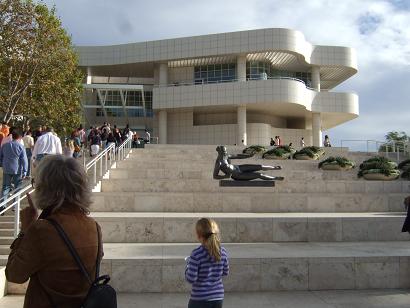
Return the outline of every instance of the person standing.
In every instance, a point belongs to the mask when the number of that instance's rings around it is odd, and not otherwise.
[[[38,130],[35,130],[33,134],[34,142],[37,142],[37,139],[42,136],[43,132],[42,126],[40,124],[37,129]]]
[[[188,308],[222,308],[224,292],[222,277],[229,275],[229,263],[226,249],[222,247],[220,241],[219,228],[217,224],[214,220],[207,218],[203,218],[197,221],[195,230],[197,235],[198,240],[201,244],[198,248],[194,249],[191,254],[187,259],[187,264],[185,272],[185,278],[192,286],[191,296],[189,301]]]
[[[144,139],[145,143],[150,143],[150,134],[146,128],[145,130],[145,134]]]
[[[325,135],[324,143],[324,147],[331,147],[330,139],[328,135]]]
[[[35,143],[32,155],[33,161],[34,159],[37,163],[41,161],[41,160],[44,156],[49,155],[62,154],[62,147],[60,139],[55,135],[53,129],[49,127],[46,129],[46,133],[40,136]]]
[[[28,165],[27,176],[31,176],[31,164],[32,152],[34,148],[34,137],[33,139],[31,130],[28,130],[22,140],[23,140],[24,145],[28,162]]]
[[[303,148],[305,147],[305,144],[304,137],[301,137],[300,143],[300,147]]]
[[[15,129],[12,134],[13,140],[3,146],[0,150],[0,165],[3,169],[3,181],[1,197],[7,198],[8,195],[12,189],[13,184],[15,191],[21,187],[22,180],[26,175],[28,163],[26,153],[24,146],[20,142],[21,138],[21,134]]]
[[[270,146],[275,146],[275,142],[273,138],[271,138],[270,141]]]
[[[95,132],[95,133],[92,138],[91,143],[91,151],[90,155],[91,157],[97,155],[99,152],[101,148],[102,142],[100,135],[98,132]]]

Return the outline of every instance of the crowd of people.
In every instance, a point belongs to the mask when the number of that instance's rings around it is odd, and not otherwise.
[[[50,155],[61,154],[67,157],[79,158],[88,152],[91,158],[112,144],[118,146],[128,138],[132,138],[132,142],[135,147],[142,143],[150,143],[150,134],[146,129],[143,137],[132,131],[128,124],[122,131],[115,125],[111,126],[109,123],[105,123],[100,127],[90,127],[87,131],[81,125],[71,133],[69,137],[63,139],[63,143],[51,127],[43,126],[39,126],[33,130],[29,127],[24,130],[14,127],[10,127],[5,123],[0,123],[0,166],[3,170],[3,179],[2,188],[0,194],[0,201],[9,195],[12,190],[16,190],[20,188],[24,179],[29,179],[32,175],[32,170],[45,156]]]

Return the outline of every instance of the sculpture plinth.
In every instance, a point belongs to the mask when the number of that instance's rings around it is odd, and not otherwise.
[[[275,181],[265,180],[257,180],[245,181],[225,180],[220,180],[219,185],[221,187],[275,187]]]

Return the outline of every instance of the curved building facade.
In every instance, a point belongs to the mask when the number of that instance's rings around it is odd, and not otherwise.
[[[313,45],[306,40],[301,32],[287,29],[261,29],[257,30],[225,33],[110,46],[76,46],[80,59],[80,66],[88,73],[83,102],[85,121],[92,125],[107,121],[122,126],[129,124],[134,129],[149,129],[159,138],[159,143],[185,144],[268,144],[271,137],[279,135],[284,142],[297,144],[303,136],[307,145],[322,145],[322,132],[359,116],[358,96],[353,93],[343,93],[330,91],[336,86],[357,73],[357,59],[353,48]]]

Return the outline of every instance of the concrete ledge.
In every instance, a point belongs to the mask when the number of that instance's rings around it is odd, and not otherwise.
[[[160,213],[151,213],[147,212],[137,213],[109,213],[92,213],[93,218],[101,225],[104,242],[118,243],[195,243],[197,239],[194,233],[196,221],[202,217],[210,217],[216,220],[221,230],[222,239],[227,242],[238,243],[306,242],[343,242],[366,241],[403,241],[408,239],[408,234],[400,231],[405,217],[404,213],[397,214],[393,213]]]
[[[276,189],[264,190],[264,192],[241,192],[237,188],[235,192],[124,192],[120,194],[109,192],[94,193],[91,212],[192,212],[212,213],[225,212],[233,213],[237,212],[264,213],[274,212],[278,213],[293,212],[368,212],[404,212],[403,199],[409,195],[405,193],[377,193],[371,194],[353,193],[279,193]]]
[[[244,181],[226,180],[220,180],[219,182],[219,186],[222,187],[274,187],[275,185],[275,181],[254,180],[250,181]]]
[[[242,292],[296,290],[325,290],[397,288],[410,288],[410,259],[408,255],[410,243],[407,241],[392,243],[314,243],[304,244],[300,243],[266,244],[224,244],[230,256],[230,274],[224,281],[226,292]],[[185,263],[184,258],[198,245],[178,244],[106,244],[102,272],[111,275],[114,288],[119,292],[135,293],[146,292],[189,292],[190,286],[184,280]]]

